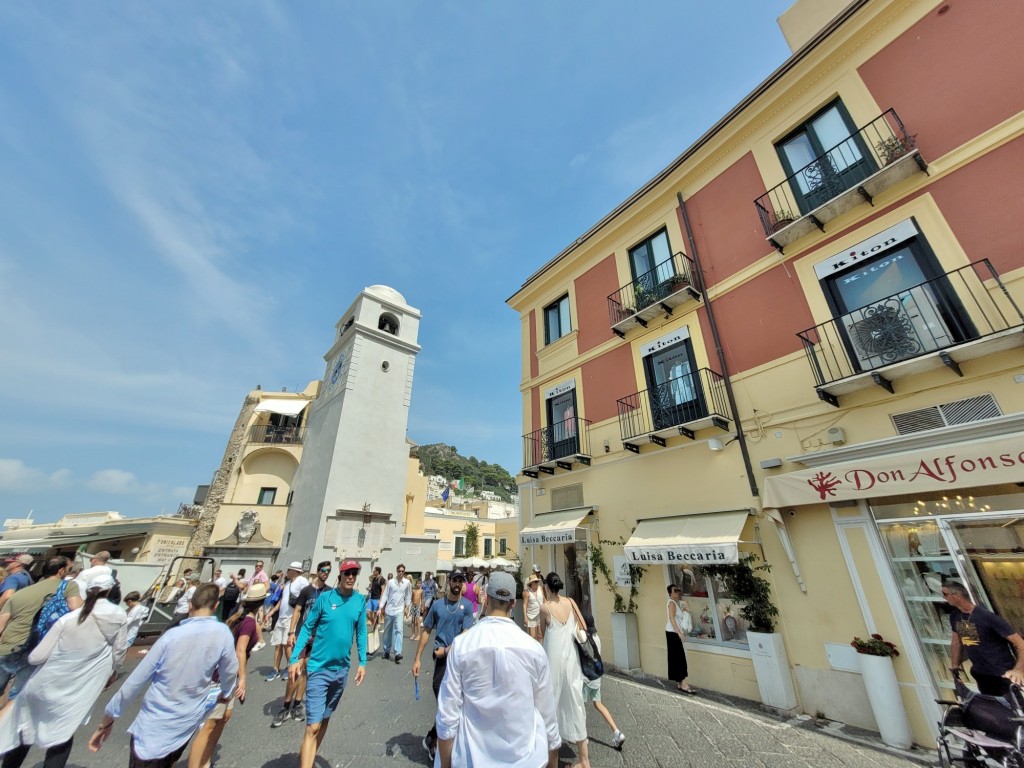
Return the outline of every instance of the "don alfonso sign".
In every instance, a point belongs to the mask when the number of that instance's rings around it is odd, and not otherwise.
[[[847,462],[765,478],[764,506],[771,508],[927,491],[936,491],[959,487],[991,485],[1024,480],[1024,438],[1016,437],[962,443],[858,461]]]

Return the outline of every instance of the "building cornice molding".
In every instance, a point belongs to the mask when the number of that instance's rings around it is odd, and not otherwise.
[[[1016,413],[982,421],[877,440],[846,447],[813,453],[787,457],[786,461],[812,468],[849,461],[861,460],[910,451],[928,449],[956,443],[1024,433],[1024,413]]]

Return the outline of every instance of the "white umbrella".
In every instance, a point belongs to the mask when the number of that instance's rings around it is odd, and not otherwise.
[[[456,558],[452,561],[456,567],[468,567],[479,568],[488,566],[488,561],[474,556],[475,557]]]
[[[495,568],[507,569],[508,568],[518,568],[518,563],[507,559],[503,557],[495,557],[488,561],[487,562],[490,567]]]

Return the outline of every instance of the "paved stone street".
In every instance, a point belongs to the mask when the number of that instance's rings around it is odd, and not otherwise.
[[[621,753],[610,748],[610,732],[596,711],[587,713],[593,768],[708,766],[765,766],[823,768],[846,766],[873,768],[910,768],[918,764],[908,758],[831,736],[808,719],[780,720],[749,706],[712,694],[689,698],[661,688],[656,680],[644,684],[610,675],[604,678],[602,696],[628,738]],[[316,765],[320,768],[364,768],[430,765],[420,742],[434,716],[435,706],[426,662],[420,679],[421,701],[415,701],[409,656],[399,665],[376,658],[370,660],[365,682],[358,688],[350,685],[333,720]],[[218,768],[289,768],[296,765],[303,724],[291,721],[276,730],[269,727],[273,713],[279,708],[285,685],[280,681],[264,682],[273,657],[268,647],[253,656],[250,665],[249,695],[245,705],[236,707],[213,763]],[[135,707],[115,725],[115,732],[99,754],[90,753],[86,746],[90,726],[79,729],[69,766],[127,766],[128,740],[125,730],[134,715]],[[33,750],[26,765],[41,766],[42,751]],[[92,723],[96,723],[111,691],[98,701]],[[563,746],[562,765],[572,764],[572,751]],[[139,657],[134,649],[129,656],[133,668]],[[411,654],[415,646],[407,639],[406,652]]]

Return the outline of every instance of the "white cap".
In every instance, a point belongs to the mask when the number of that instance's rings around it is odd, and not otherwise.
[[[105,591],[115,587],[115,581],[112,575],[108,573],[95,575],[87,581],[87,590],[97,589],[100,591]]]

